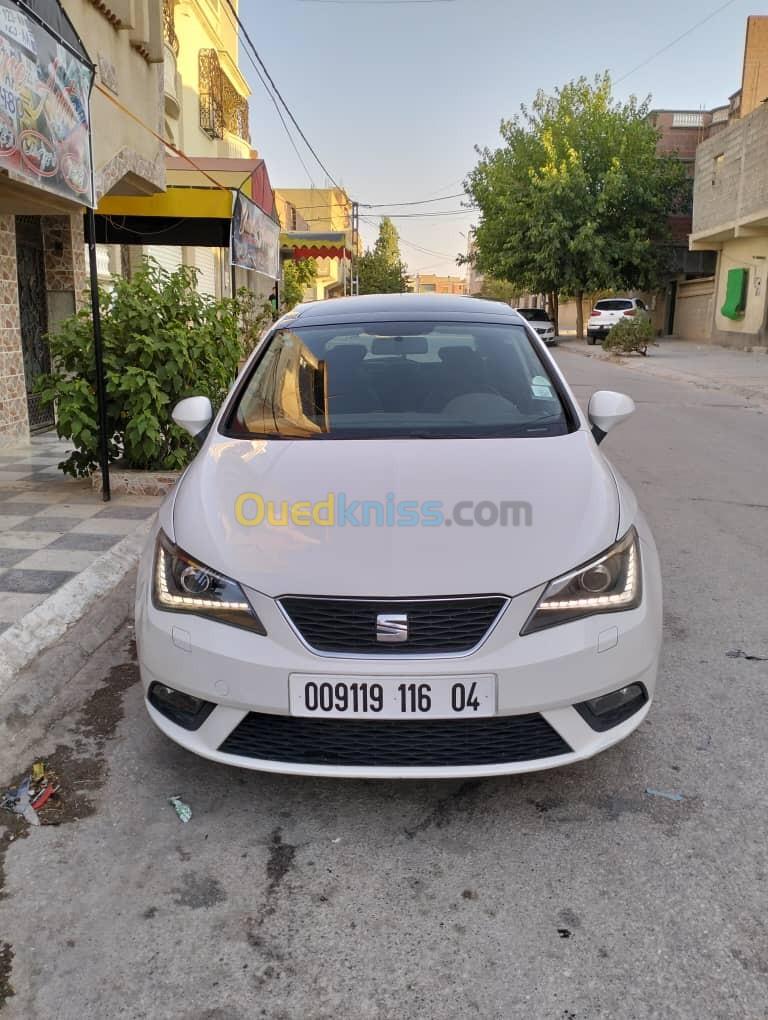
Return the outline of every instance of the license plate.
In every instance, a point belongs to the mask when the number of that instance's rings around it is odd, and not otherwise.
[[[496,676],[490,675],[424,677],[333,677],[293,673],[289,678],[289,701],[291,714],[295,716],[360,719],[433,719],[476,718],[494,716],[496,709]]]

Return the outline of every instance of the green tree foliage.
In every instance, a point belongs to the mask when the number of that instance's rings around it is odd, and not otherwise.
[[[302,301],[305,289],[315,282],[317,275],[317,265],[315,259],[308,259],[299,261],[288,260],[283,265],[282,304],[281,310],[285,312],[290,310]]]
[[[501,123],[502,147],[478,150],[479,160],[465,184],[482,215],[476,234],[476,267],[481,271],[514,284],[519,290],[537,293],[570,293],[578,299],[586,292],[601,290],[650,289],[658,283],[668,258],[668,214],[685,199],[685,169],[676,157],[659,157],[656,152],[657,132],[647,119],[648,103],[631,98],[626,104],[614,100],[608,73],[589,81],[583,77],[556,90],[551,97],[539,91],[530,109],[522,106],[520,115]]]
[[[196,291],[197,270],[184,266],[170,274],[149,258],[130,280],[115,275],[109,289],[101,289],[100,296],[107,402],[109,461],[121,461],[127,468],[164,470],[184,467],[195,450],[194,441],[171,421],[171,409],[181,398],[199,394],[208,396],[215,407],[220,405],[236,375],[243,348],[241,341],[243,318],[257,313],[249,301],[242,305],[242,297],[217,301]],[[92,322],[89,308],[62,322],[48,340],[55,370],[39,379],[36,388],[46,405],[56,405],[58,435],[71,440],[76,448],[61,468],[75,477],[90,474],[98,463],[98,433]]]
[[[359,294],[394,293],[405,292],[407,284],[406,266],[402,259],[399,247],[399,235],[392,221],[385,217],[380,224],[378,237],[373,249],[368,249],[358,260]]]
[[[478,296],[492,300],[500,301],[510,304],[517,304],[519,292],[515,285],[505,280],[500,280],[490,276],[485,276]]]

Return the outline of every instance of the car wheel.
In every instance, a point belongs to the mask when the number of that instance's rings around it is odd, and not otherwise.
[[[587,344],[590,345],[594,345],[595,343],[595,336],[592,334],[588,334],[587,337]]]

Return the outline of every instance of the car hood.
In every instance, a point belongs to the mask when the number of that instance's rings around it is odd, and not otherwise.
[[[174,537],[178,545],[201,562],[273,598],[287,594],[393,597],[501,593],[513,596],[568,571],[610,545],[616,538],[619,512],[616,482],[585,429],[567,435],[548,438],[444,440],[242,440],[213,435],[183,477],[174,506]],[[525,503],[531,506],[510,510],[508,526],[451,523],[434,526],[387,526],[387,505],[391,517],[400,501],[440,501],[449,520],[457,503]],[[283,502],[326,501],[333,492],[337,524],[246,525],[237,521],[237,498],[250,493],[273,502],[280,518]],[[371,525],[340,524],[340,496],[344,493],[348,510],[354,501],[380,500],[380,510],[370,509]],[[242,500],[241,518],[253,518],[258,504]],[[474,510],[464,506],[461,519],[473,518]],[[486,506],[479,515],[487,520],[494,512]],[[327,506],[318,516],[328,519]],[[377,511],[384,525],[375,525]]]

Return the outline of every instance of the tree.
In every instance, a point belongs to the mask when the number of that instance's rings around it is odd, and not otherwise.
[[[656,155],[657,132],[647,119],[649,103],[631,98],[626,104],[613,100],[610,76],[606,72],[591,83],[583,77],[556,90],[551,97],[539,91],[529,109],[523,106],[519,115],[501,123],[502,146],[496,150],[478,149],[479,160],[466,182],[467,191],[481,211],[473,260],[480,271],[514,284],[520,291],[549,294],[551,304],[556,293],[570,293],[577,299],[577,333],[583,335],[582,299],[585,292],[607,289],[650,289],[657,285],[668,263],[668,216],[685,192],[685,171],[677,157]]]
[[[490,276],[485,276],[482,283],[478,296],[488,299],[504,302],[508,304],[517,304],[519,292],[515,285],[505,280],[500,280]]]
[[[283,277],[281,298],[282,302],[281,311],[285,312],[289,311],[297,304],[302,301],[305,289],[315,282],[317,275],[317,265],[315,259],[308,259],[299,261],[287,260],[283,265],[282,273]]]
[[[399,247],[399,235],[392,221],[385,216],[380,224],[378,237],[372,249],[368,249],[358,260],[359,294],[392,293],[403,293],[407,284],[406,267],[402,259]]]

